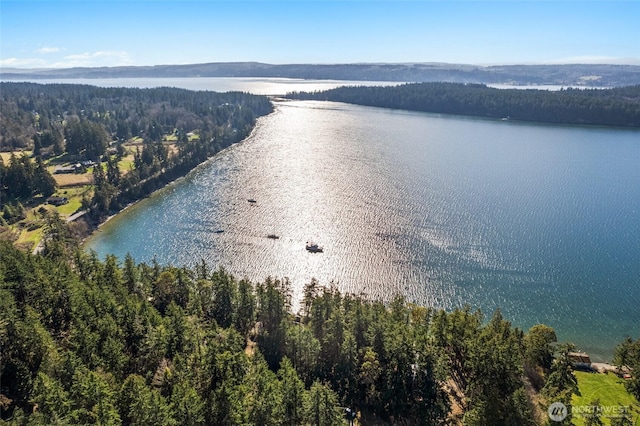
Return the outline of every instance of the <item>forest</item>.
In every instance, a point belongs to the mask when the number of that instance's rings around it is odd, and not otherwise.
[[[435,113],[441,113],[549,123],[629,127],[640,127],[640,85],[608,89],[565,89],[557,91],[538,90],[502,89],[492,88],[482,84],[440,83],[414,83],[396,86],[378,87],[351,86],[310,93],[301,92],[287,94],[289,99],[302,99],[325,100],[381,107]]]
[[[4,240],[0,244],[0,421],[16,425],[90,424],[129,425],[340,425],[357,416],[359,424],[399,424],[532,425],[546,422],[545,409],[553,400],[569,404],[578,387],[567,354],[574,346],[558,343],[553,328],[539,324],[525,332],[515,327],[497,311],[487,318],[468,307],[449,311],[411,304],[398,295],[385,304],[362,295],[342,294],[336,287],[312,281],[305,286],[303,299],[294,303],[289,281],[270,277],[257,284],[237,278],[221,269],[213,270],[203,261],[193,269],[153,263],[138,263],[130,256],[100,260],[95,253],[81,250],[64,222],[54,213],[47,220],[44,250],[38,255],[22,252]],[[617,359],[640,368],[640,340],[621,343]],[[632,424],[625,417],[615,424]],[[638,386],[629,384],[638,396]]]
[[[169,133],[175,130],[186,132],[198,129],[215,137],[217,132],[247,132],[245,127],[251,125],[253,119],[271,112],[271,105],[266,97],[237,92],[220,93],[204,91],[192,91],[168,87],[148,89],[128,88],[102,88],[88,85],[68,84],[46,84],[1,82],[0,112],[3,125],[0,131],[0,149],[5,150],[28,146],[36,133],[53,133],[52,144],[58,136],[64,136],[65,126],[68,122],[85,120],[102,125],[107,133],[120,141],[142,134],[153,140],[162,132]]]

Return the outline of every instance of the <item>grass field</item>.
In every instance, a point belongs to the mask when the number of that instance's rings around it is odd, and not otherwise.
[[[59,188],[72,187],[78,186],[89,185],[93,182],[93,178],[92,174],[87,172],[88,173],[78,174],[74,173],[68,174],[52,174]]]
[[[12,152],[0,152],[0,156],[5,164],[6,165],[8,165]],[[24,153],[31,157],[32,151],[24,150],[26,151],[14,151],[13,153],[18,157],[19,157]]]
[[[39,227],[39,228],[32,230],[23,229],[20,234],[15,244],[22,245],[28,247],[30,251],[33,250],[40,241],[42,239],[43,227]]]
[[[636,423],[640,417],[640,405],[636,399],[626,391],[624,384],[624,380],[611,373],[606,374],[581,372],[575,372],[580,392],[580,395],[574,395],[572,399],[573,413],[574,413],[573,422],[576,425],[581,426],[585,424],[585,419],[576,414],[582,410],[578,407],[591,406],[593,401],[598,399],[601,407],[611,413],[623,406],[630,407],[630,411],[633,424],[640,424]],[[601,419],[605,425],[610,425],[610,420],[605,415]]]
[[[118,163],[119,170],[120,170],[123,175],[133,168],[134,164],[134,154],[129,152],[126,156],[122,157],[122,158]]]
[[[92,193],[92,168],[88,169],[86,173],[55,174],[55,168],[59,165],[63,165],[69,163],[61,156],[45,161],[45,164],[57,183],[57,190],[53,195],[67,198],[69,202],[60,206],[48,205],[44,197],[35,197],[26,204],[26,218],[7,227],[10,233],[17,237],[16,244],[32,250],[42,238],[45,222],[42,215],[37,211],[43,208],[50,211],[57,211],[63,220],[81,209],[83,196],[91,199]],[[7,166],[12,152],[1,152],[0,155]],[[130,159],[125,159],[125,164],[133,159],[133,155]],[[23,152],[15,152],[19,157]],[[24,153],[31,154],[28,150]]]
[[[26,213],[26,218],[18,223],[10,226],[11,228],[18,232],[18,238],[16,242],[18,244],[27,247],[31,250],[35,247],[42,237],[43,227],[44,223],[39,215],[35,213],[35,209],[28,209]],[[53,210],[54,206],[45,205],[46,210]]]

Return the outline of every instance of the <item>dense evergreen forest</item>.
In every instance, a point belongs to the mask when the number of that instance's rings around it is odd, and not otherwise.
[[[12,156],[9,165],[0,160],[0,201],[5,211],[4,219],[10,221],[21,217],[21,202],[28,202],[30,198],[40,194],[47,197],[55,191],[50,174],[43,170],[41,158],[59,157],[65,161],[103,164],[93,168],[93,197],[83,202],[97,221],[129,203],[139,199],[181,176],[222,149],[245,138],[253,128],[256,118],[272,112],[272,105],[266,97],[234,92],[226,93],[200,92],[171,88],[144,89],[126,88],[101,88],[84,85],[16,83],[0,83],[0,151],[29,149],[37,159],[33,165],[27,157]],[[125,152],[124,143],[133,140],[141,141],[135,152],[133,167],[129,170],[120,170],[118,164]],[[171,153],[162,140],[167,134],[175,138],[175,151]]]
[[[79,249],[66,224],[53,214],[48,219],[44,251],[37,256],[23,252],[6,242],[0,242],[0,419],[18,425],[86,424],[165,425],[344,425],[351,409],[363,423],[501,425],[534,425],[547,418],[540,414],[552,400],[569,404],[577,386],[567,355],[572,345],[554,347],[555,333],[549,326],[536,325],[526,333],[514,327],[497,311],[489,318],[469,308],[446,311],[413,305],[398,296],[387,304],[325,287],[313,280],[305,286],[303,298],[294,314],[289,281],[269,278],[257,284],[235,278],[223,270],[211,270],[203,261],[196,269],[140,263],[128,256],[122,262],[111,255],[103,261]],[[638,362],[640,342],[625,341],[621,354],[626,362]]]
[[[417,83],[386,87],[342,87],[321,92],[307,93],[291,93],[286,96],[292,99],[310,99],[336,101],[371,106],[437,113],[457,114],[501,119],[506,118],[518,120],[552,123],[596,125],[631,127],[640,127],[640,85],[603,90],[593,89],[567,89],[558,91],[503,89],[491,88],[481,84],[437,83]]]
[[[271,105],[266,97],[237,92],[220,93],[169,88],[138,89],[134,88],[103,88],[86,85],[18,83],[1,82],[0,87],[0,115],[3,125],[0,131],[0,150],[29,146],[37,132],[52,132],[54,137],[64,135],[66,123],[85,120],[102,125],[108,135],[119,141],[142,135],[154,140],[163,133],[199,131],[207,133],[212,137],[234,137],[229,133],[245,133],[255,118],[271,112]]]

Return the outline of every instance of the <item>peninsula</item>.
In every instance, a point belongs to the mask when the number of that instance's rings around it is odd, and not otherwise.
[[[309,93],[291,93],[286,96],[291,99],[306,99],[336,101],[371,106],[427,112],[453,114],[549,123],[630,127],[640,127],[640,85],[607,89],[570,89],[554,91],[529,89],[525,90],[492,88],[482,84],[442,83],[414,83],[396,86],[380,87],[366,87],[362,86],[340,87],[326,91]]]
[[[1,83],[0,116],[3,126],[0,138],[2,183],[0,194],[2,213],[1,234],[6,238],[31,248],[39,243],[47,215],[54,213],[66,218],[73,217],[75,213],[86,212],[76,229],[78,235],[84,235],[109,216],[187,173],[195,167],[224,148],[242,140],[251,132],[256,118],[272,112],[272,106],[267,97],[235,92],[226,93],[198,92],[172,88],[141,89],[127,88],[100,88],[84,85],[17,83]]]

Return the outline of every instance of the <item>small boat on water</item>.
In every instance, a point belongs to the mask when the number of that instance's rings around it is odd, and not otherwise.
[[[246,200],[249,201],[247,202],[254,204],[258,202],[256,200],[251,198],[251,199]]]
[[[323,248],[318,245],[318,244],[310,242],[307,242],[305,247],[307,251],[314,253],[323,252]]]
[[[267,238],[272,239],[279,239],[280,237],[278,235],[274,234],[271,234],[267,235]]]

